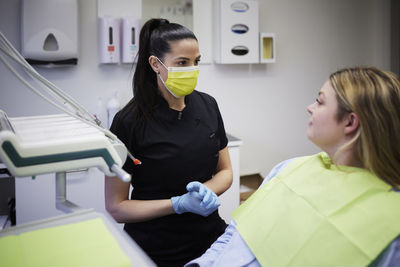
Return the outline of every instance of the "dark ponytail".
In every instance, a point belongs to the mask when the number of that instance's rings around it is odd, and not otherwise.
[[[151,67],[148,60],[151,55],[157,56],[162,61],[166,53],[170,51],[170,42],[189,38],[197,40],[193,32],[180,24],[172,23],[165,19],[149,19],[143,26],[140,32],[139,48],[136,67],[133,79],[133,98],[124,108],[124,112],[132,112],[136,123],[148,119],[153,109],[157,103],[158,91],[158,86],[156,74]]]

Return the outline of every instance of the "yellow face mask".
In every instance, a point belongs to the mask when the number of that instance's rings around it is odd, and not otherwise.
[[[179,67],[167,67],[157,58],[162,65],[168,70],[168,76],[166,81],[164,82],[159,74],[158,75],[160,79],[166,88],[174,97],[179,98],[191,94],[194,90],[197,84],[198,77],[199,73],[199,66]]]

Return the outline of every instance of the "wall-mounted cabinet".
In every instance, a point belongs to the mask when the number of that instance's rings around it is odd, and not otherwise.
[[[254,63],[259,63],[259,48],[258,5],[258,0],[214,0],[214,61],[221,64]]]

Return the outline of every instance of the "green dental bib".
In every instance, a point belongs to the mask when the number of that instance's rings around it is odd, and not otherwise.
[[[277,176],[264,185],[236,210],[231,214],[237,224],[236,228],[262,266],[298,266],[366,266],[374,260],[388,244],[400,234],[400,195],[392,190],[390,186],[368,171],[360,168],[333,165],[325,152],[315,155],[296,159],[285,167]]]

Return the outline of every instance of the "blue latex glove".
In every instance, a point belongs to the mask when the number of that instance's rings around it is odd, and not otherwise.
[[[213,207],[217,208],[220,204],[219,200],[216,194],[206,186],[200,182],[194,181],[195,182],[190,182],[186,187],[189,193],[190,192],[198,192],[202,200],[200,204],[202,206],[207,208],[208,209],[212,209]]]
[[[173,207],[177,214],[181,214],[185,212],[190,212],[204,216],[208,216],[218,208],[220,204],[219,200],[215,193],[199,182],[192,182],[187,185],[187,189],[189,192],[183,195],[174,197],[171,198]]]

